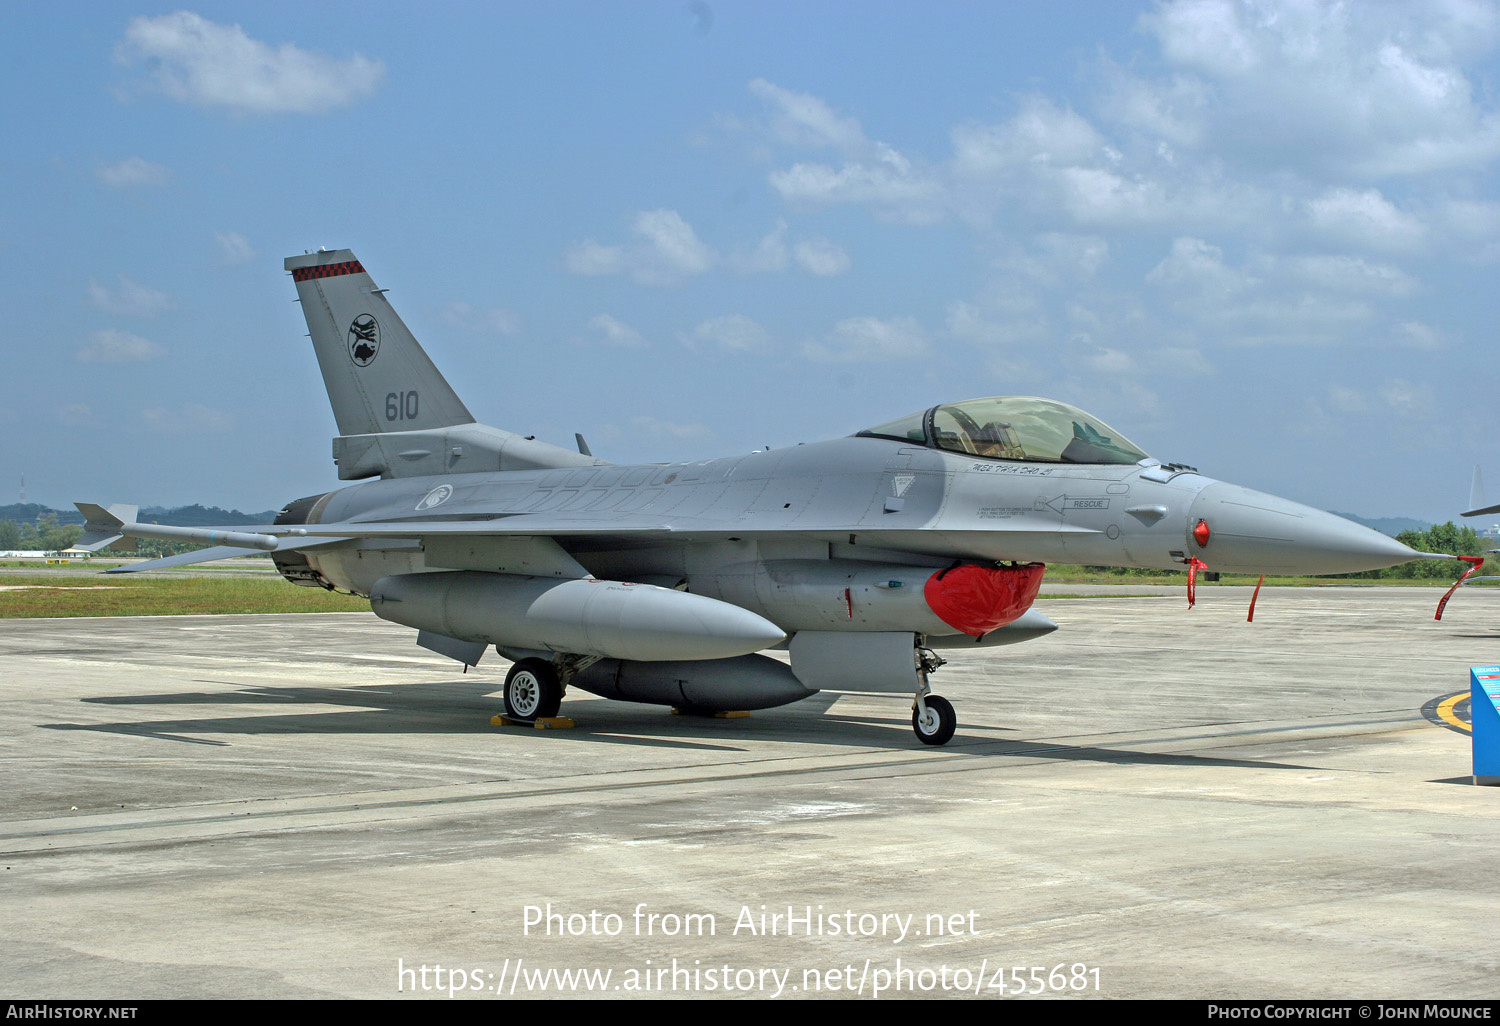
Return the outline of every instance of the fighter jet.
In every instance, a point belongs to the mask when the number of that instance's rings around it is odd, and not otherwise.
[[[1152,458],[1111,426],[1063,402],[1022,395],[943,403],[832,440],[722,458],[670,464],[614,465],[588,454],[477,423],[350,250],[318,251],[287,259],[337,422],[332,452],[340,480],[364,482],[289,502],[271,524],[218,531],[138,524],[135,507],[78,503],[88,525],[78,547],[94,550],[143,538],[207,541],[211,548],[122,567],[131,572],[265,551],[288,582],[366,596],[378,617],[417,629],[417,644],[472,666],[492,647],[512,664],[502,692],[506,716],[523,723],[555,716],[567,688],[701,713],[772,708],[826,690],[911,695],[914,734],[926,745],[944,745],[956,731],[953,706],[930,689],[944,651],[1018,642],[1048,634],[1058,625],[1032,608],[1048,562],[1282,574],[1330,574],[1379,568],[1419,558],[1408,546],[1337,516]],[[787,649],[787,662],[762,653]]]

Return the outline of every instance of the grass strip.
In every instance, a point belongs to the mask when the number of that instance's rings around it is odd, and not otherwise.
[[[370,611],[367,600],[317,589],[299,587],[277,579],[208,577],[154,578],[6,574],[0,581],[0,618],[116,616]]]

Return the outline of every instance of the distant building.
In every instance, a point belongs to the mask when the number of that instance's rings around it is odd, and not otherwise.
[[[0,558],[41,559],[47,558],[86,559],[90,558],[92,554],[84,550],[68,549],[66,550],[0,550]]]

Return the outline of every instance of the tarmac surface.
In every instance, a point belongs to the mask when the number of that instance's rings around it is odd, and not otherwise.
[[[1433,622],[1438,590],[1403,588],[1268,588],[1246,624],[1247,589],[1205,587],[1191,613],[1182,594],[1040,600],[1062,630],[1024,646],[953,653],[933,684],[959,711],[958,736],[944,749],[917,743],[904,698],[825,695],[742,719],[696,719],[572,692],[562,708],[579,726],[560,731],[491,727],[506,663],[493,655],[470,673],[415,646],[413,633],[363,614],[0,620],[0,992],[17,999],[586,996],[1016,996],[1136,998],[1496,998],[1500,921],[1500,789],[1472,786],[1469,736],[1423,718],[1422,705],[1468,688],[1468,666],[1500,663],[1500,592],[1468,588]]]

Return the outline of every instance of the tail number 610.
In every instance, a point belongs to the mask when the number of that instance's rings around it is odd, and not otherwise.
[[[402,393],[392,392],[387,394],[385,402],[385,414],[387,421],[413,420],[417,418],[419,410],[419,396],[417,391],[413,390]]]

